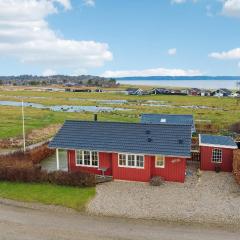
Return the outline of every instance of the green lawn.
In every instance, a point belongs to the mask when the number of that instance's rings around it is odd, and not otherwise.
[[[93,198],[95,194],[95,188],[84,188],[72,187],[60,186],[48,184],[42,184],[22,183],[0,182],[0,198],[5,198],[19,201],[30,202],[36,202],[53,205],[58,205],[66,207],[75,209],[81,212],[92,197]]]

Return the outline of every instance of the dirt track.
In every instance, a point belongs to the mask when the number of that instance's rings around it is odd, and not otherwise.
[[[117,239],[122,240],[130,239],[137,240],[159,239],[164,240],[176,239],[181,240],[203,240],[215,240],[213,239],[222,240],[235,240],[239,239],[240,233],[233,230],[229,231],[220,228],[180,226],[163,224],[158,222],[150,221],[130,220],[126,219],[95,217],[82,215],[79,213],[72,211],[63,210],[59,211],[53,210],[47,208],[37,209],[28,208],[26,203],[24,206],[15,206],[14,204],[5,202],[0,204],[0,240],[5,239],[10,240],[15,239],[19,240],[42,239],[52,240],[56,239],[60,240],[65,239],[69,239],[73,240],[78,239],[96,240],[94,239],[115,240]]]

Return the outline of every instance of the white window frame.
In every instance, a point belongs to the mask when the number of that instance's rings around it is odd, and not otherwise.
[[[218,164],[222,163],[222,157],[223,153],[222,149],[218,148],[214,148],[213,150],[212,148],[212,152],[211,161],[213,163]],[[219,161],[214,161],[214,151],[217,151],[215,150],[220,151],[221,155],[221,160]]]
[[[75,150],[75,162],[76,166],[88,167],[97,168],[99,167],[99,152],[95,151],[83,150]],[[83,162],[85,162],[84,159],[85,161],[84,156],[84,152],[87,151],[90,153],[90,165],[87,165]],[[97,154],[98,164],[96,165],[92,165],[93,160],[92,156],[92,152],[96,152]],[[78,161],[77,156],[78,158],[78,152],[79,152],[82,151],[82,164],[79,164]]]
[[[165,168],[165,156],[163,155],[156,155],[155,158],[155,168]],[[161,166],[157,165],[157,160],[158,162],[157,157],[162,157],[163,159],[163,165]]]
[[[145,160],[144,155],[140,154],[126,153],[118,153],[118,167],[124,168],[128,168],[143,169],[145,168]],[[128,163],[128,157],[129,155],[133,155],[134,157],[134,166],[129,166]],[[120,155],[125,155],[126,159],[126,165],[121,165],[120,162]],[[143,166],[137,166],[137,156],[139,156],[143,158]]]

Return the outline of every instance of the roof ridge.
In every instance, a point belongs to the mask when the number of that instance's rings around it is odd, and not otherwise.
[[[138,123],[132,122],[122,122],[106,121],[102,121],[86,120],[65,120],[65,122],[79,122],[96,123],[109,123],[118,124],[135,125],[145,125],[147,126],[154,125],[167,126],[165,125],[174,126],[172,125],[177,126],[192,126],[192,123],[175,124],[167,123],[162,124],[160,123],[154,123],[148,124],[150,123],[146,123],[136,122]]]

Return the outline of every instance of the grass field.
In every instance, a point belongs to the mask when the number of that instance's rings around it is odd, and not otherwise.
[[[0,90],[0,100],[21,101],[22,98],[25,102],[39,103],[47,106],[60,105],[101,106],[123,108],[129,109],[125,111],[115,111],[110,113],[104,112],[98,114],[99,121],[119,121],[138,122],[141,113],[164,113],[187,114],[193,114],[196,120],[210,120],[218,129],[226,131],[231,124],[239,121],[240,111],[240,106],[236,99],[228,98],[201,97],[185,96],[150,95],[146,96],[130,96],[119,93],[81,93],[59,92],[44,92],[25,90],[20,90],[16,87],[15,91]],[[54,124],[58,123],[62,123],[67,119],[73,119],[88,120],[93,119],[93,113],[89,112],[74,113],[62,112],[55,112],[48,110],[44,110],[27,107],[25,108],[26,126],[27,132]],[[22,132],[21,111],[21,107],[4,106],[0,106],[0,139],[20,136]],[[107,100],[126,100],[129,102],[118,104],[107,104],[96,100]],[[154,103],[162,103],[171,107],[158,106]],[[156,101],[152,104],[148,101]],[[192,108],[188,106],[193,106]]]
[[[92,197],[93,198],[95,194],[95,188],[85,188],[69,187],[46,184],[17,183],[5,182],[0,182],[0,198],[5,198],[19,201],[30,202],[37,202],[50,205],[57,205],[75,209],[81,212]]]

